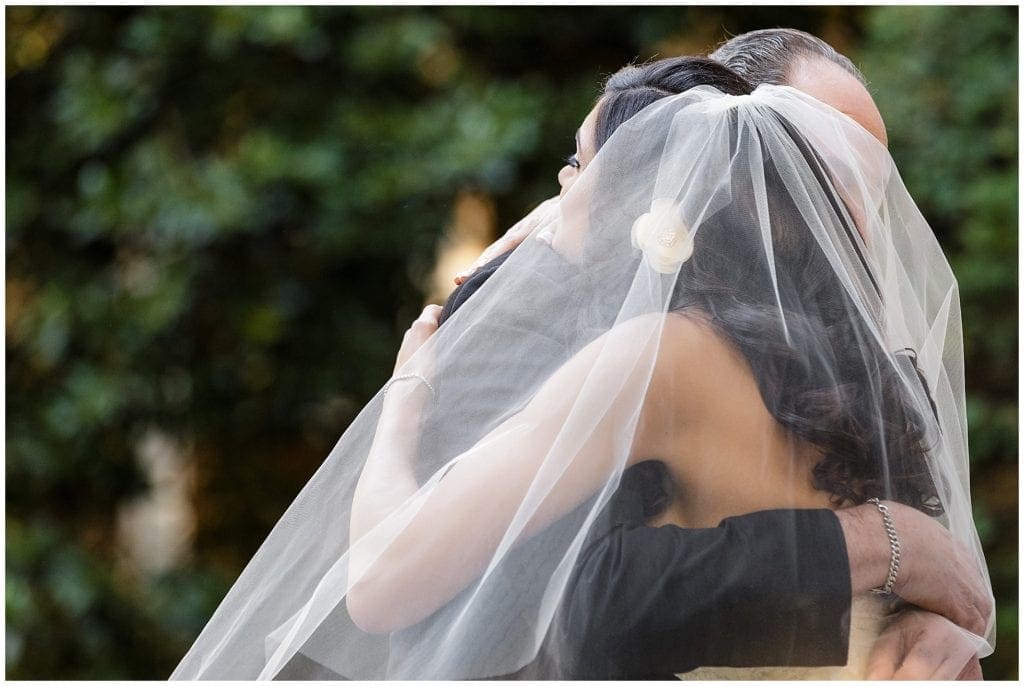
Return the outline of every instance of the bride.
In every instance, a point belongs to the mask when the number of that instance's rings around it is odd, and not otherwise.
[[[944,524],[954,544],[982,558],[970,514],[958,301],[954,279],[934,238],[903,187],[883,146],[845,116],[788,87],[750,87],[723,67],[694,63],[701,84],[672,96],[652,92],[649,104],[631,117],[600,100],[577,132],[577,153],[559,176],[562,196],[530,213],[533,235],[434,333],[440,308],[428,308],[406,336],[393,377],[349,428],[257,553],[173,677],[273,679],[305,665],[351,679],[488,678],[542,665],[532,678],[583,674],[576,632],[584,624],[602,648],[587,659],[613,659],[624,648],[643,654],[645,644],[611,618],[574,603],[606,583],[587,568],[611,528],[629,522],[653,528],[712,528],[731,516],[777,509],[840,509],[876,498],[904,505]],[[854,646],[870,645],[889,609],[879,595],[854,599],[850,670],[826,676],[862,678],[864,663],[854,664]],[[656,582],[630,594],[631,611],[642,615],[665,599]],[[757,664],[754,644],[738,646],[718,664]],[[792,608],[813,601],[813,591],[792,578]],[[715,622],[726,609],[712,604],[687,610]],[[669,578],[670,569],[653,569],[643,579]],[[630,562],[620,559],[600,569],[612,573]],[[769,627],[745,627],[748,634],[774,631]],[[647,626],[652,638],[666,627]]]

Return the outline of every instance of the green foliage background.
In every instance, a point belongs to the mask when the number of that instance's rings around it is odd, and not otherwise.
[[[1017,8],[1008,7],[473,8],[285,7],[7,7],[6,324],[6,671],[10,679],[166,678],[255,548],[361,406],[388,377],[402,332],[423,303],[425,279],[460,189],[492,197],[502,225],[554,191],[556,170],[603,77],[634,58],[704,52],[730,33],[783,24],[815,32],[855,59],[866,74],[890,130],[891,148],[909,187],[947,252],[962,287],[974,499],[998,602],[998,649],[983,665],[989,679],[1017,677]],[[138,439],[154,427],[182,440],[196,463],[190,498],[199,516],[190,556],[176,568],[153,575],[132,564],[115,534],[118,511],[151,488],[135,454]]]

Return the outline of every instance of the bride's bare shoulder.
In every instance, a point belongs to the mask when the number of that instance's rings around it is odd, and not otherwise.
[[[672,312],[665,316],[658,341],[657,356],[648,388],[635,445],[637,460],[655,454],[662,455],[669,451],[676,452],[685,434],[704,422],[710,414],[722,411],[723,405],[734,404],[738,397],[759,393],[744,360],[712,323],[708,315],[699,311]]]
[[[654,366],[648,383],[644,411],[649,422],[674,427],[698,418],[716,404],[716,399],[730,398],[733,403],[739,394],[757,396],[756,384],[743,357],[728,342],[705,312],[693,310],[638,315],[620,323],[586,347],[566,368],[575,370],[575,375],[592,373],[594,365],[600,360],[601,369],[632,370],[631,377],[637,372],[646,379],[643,360],[650,360],[654,354]]]
[[[656,364],[651,382],[652,390],[680,396],[680,400],[700,395],[705,391],[714,392],[714,388],[705,389],[703,383],[696,387],[690,385],[696,382],[713,382],[720,379],[723,372],[729,372],[729,376],[750,373],[746,361],[713,323],[710,314],[697,310],[679,310],[664,314],[650,314],[638,316],[619,325],[623,337],[634,341],[641,332],[655,340],[651,332],[661,331],[657,337]]]
[[[710,315],[698,310],[672,311],[666,316],[658,353],[658,380],[676,386],[680,380],[700,384],[696,387],[678,388],[688,396],[702,396],[705,391],[713,394],[722,387],[719,382],[737,375],[749,375],[749,368],[744,358],[728,340],[719,328],[715,326]],[[709,400],[704,395],[701,400]]]

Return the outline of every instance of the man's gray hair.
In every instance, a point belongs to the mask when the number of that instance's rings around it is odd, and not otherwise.
[[[802,59],[811,58],[825,59],[839,66],[866,85],[866,80],[850,59],[838,52],[826,42],[806,32],[787,28],[773,28],[753,31],[738,35],[722,43],[709,57],[731,68],[752,82],[755,86],[763,83],[785,85],[789,82],[792,68]]]

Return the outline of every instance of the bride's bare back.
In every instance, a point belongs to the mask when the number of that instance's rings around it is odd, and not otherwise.
[[[687,315],[668,317],[659,356],[669,363],[658,367],[663,377],[652,381],[652,392],[687,396],[685,403],[688,420],[680,423],[682,431],[674,432],[674,445],[666,446],[657,457],[667,464],[676,488],[670,506],[647,523],[654,526],[670,524],[686,527],[714,527],[725,517],[773,508],[814,508],[831,507],[828,494],[813,487],[812,470],[821,453],[813,446],[791,435],[768,411],[746,359],[703,318]],[[690,354],[675,356],[672,343],[675,338],[687,340],[689,350],[700,349],[699,365]]]
[[[774,508],[832,508],[828,494],[813,487],[812,470],[821,453],[812,445],[793,436],[769,413],[746,359],[702,316],[683,315],[667,317],[657,371],[661,376],[652,380],[651,391],[673,395],[686,394],[683,403],[687,416],[675,438],[675,445],[659,455],[673,477],[674,491],[668,507],[647,521],[649,526],[713,527],[726,517]],[[875,597],[864,596],[852,600],[848,657],[846,666],[816,667],[701,668],[678,676],[687,680],[793,680],[852,680],[865,678],[870,650],[880,632],[887,613],[886,605]],[[642,419],[643,424],[638,431],[644,441],[659,430]],[[700,365],[693,364],[693,350],[700,349]],[[674,339],[687,342],[685,346],[672,346]],[[686,346],[691,354],[679,354]]]

